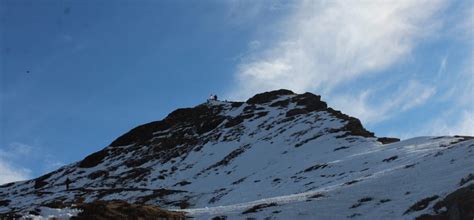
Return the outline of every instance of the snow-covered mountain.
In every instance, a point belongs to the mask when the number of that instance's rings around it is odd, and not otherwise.
[[[412,219],[418,217],[474,216],[474,140],[469,137],[420,137],[402,141],[395,138],[378,138],[364,128],[359,120],[328,107],[318,96],[310,93],[296,94],[287,90],[279,90],[256,95],[245,102],[210,101],[192,108],[178,109],[164,119],[139,126],[118,138],[105,148],[88,156],[81,161],[63,167],[53,172],[32,180],[0,185],[0,213],[26,213],[36,207],[117,199],[138,204],[151,204],[174,210],[181,210],[198,219],[244,219],[248,218],[265,219]],[[65,179],[71,179],[70,190],[66,190]]]

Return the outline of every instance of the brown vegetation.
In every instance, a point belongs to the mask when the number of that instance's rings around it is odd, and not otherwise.
[[[173,212],[161,209],[155,206],[149,205],[144,205],[130,204],[123,201],[116,200],[114,201],[98,201],[90,203],[80,204],[76,207],[84,211],[78,213],[78,216],[70,218],[73,220],[95,220],[118,219],[143,220],[153,219],[172,220],[185,220],[185,216],[184,213],[178,212]]]

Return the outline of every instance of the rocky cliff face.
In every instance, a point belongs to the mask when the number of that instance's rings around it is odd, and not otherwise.
[[[400,142],[394,138],[378,138],[364,128],[359,120],[328,107],[321,97],[310,93],[296,94],[288,90],[277,90],[256,95],[245,102],[231,102],[211,101],[192,108],[179,109],[169,114],[165,119],[136,127],[113,141],[110,145],[78,162],[63,167],[53,172],[32,180],[7,184],[0,187],[0,213],[27,212],[37,207],[60,203],[71,204],[101,200],[121,200],[137,204],[151,204],[170,209],[182,210],[195,217],[205,219],[224,216],[228,218],[261,217],[310,219],[314,217],[412,218],[421,215],[434,215],[445,210],[441,207],[433,208],[434,204],[450,193],[472,182],[473,178],[468,178],[474,170],[474,141],[467,137],[421,137]],[[413,205],[429,197],[427,205],[411,209]],[[65,190],[65,178],[71,179],[70,190]],[[463,186],[458,183],[465,178]]]

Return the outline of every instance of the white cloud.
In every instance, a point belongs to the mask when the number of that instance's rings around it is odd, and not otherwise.
[[[472,1],[464,1],[461,5],[461,11],[457,13],[454,17],[454,22],[452,23],[456,24],[452,27],[451,33],[452,31],[456,36],[456,37],[460,38],[469,42],[471,47],[473,46],[474,42],[472,38],[474,35],[474,5]]]
[[[445,56],[441,58],[440,63],[436,77],[436,80],[439,80],[443,75],[444,74],[445,74],[447,62],[448,62],[448,56]]]
[[[330,105],[360,119],[363,123],[376,124],[410,110],[422,106],[436,94],[437,98],[431,100],[437,104],[428,106],[439,110],[456,112],[443,116],[442,122],[437,118],[427,122],[419,121],[421,127],[423,123],[438,127],[443,123],[447,125],[442,130],[449,134],[469,133],[469,128],[474,126],[469,118],[474,110],[474,104],[470,101],[474,95],[474,58],[472,54],[474,29],[474,8],[472,3],[462,3],[461,12],[457,11],[448,15],[444,10],[450,10],[446,0],[430,0],[372,1],[361,0],[355,1],[332,0],[334,1],[301,1],[290,10],[291,14],[280,21],[279,31],[263,35],[259,32],[260,38],[254,39],[258,44],[257,48],[253,43],[249,43],[249,52],[245,54],[236,72],[236,85],[227,96],[236,99],[242,99],[259,92],[282,88],[287,88],[297,92],[311,91],[323,95]],[[412,56],[412,52],[421,41],[441,40],[463,40],[471,54],[464,58],[461,72],[451,72],[456,62],[448,50],[440,60],[438,69],[430,73],[420,73],[423,77],[417,78],[417,73],[405,77],[394,75],[392,71],[384,71],[397,64],[419,58]],[[376,82],[363,88],[352,88],[353,85],[362,85],[356,80],[369,78],[378,74],[384,74],[383,79],[391,78],[389,84],[396,89],[390,90]],[[441,134],[426,126],[420,135]],[[411,72],[418,71],[415,67]],[[426,109],[431,112],[435,109]]]
[[[0,149],[0,184],[9,182],[29,179],[33,176],[33,172],[29,169],[23,167],[27,164],[35,164],[36,172],[48,172],[52,170],[56,169],[65,164],[54,157],[37,146],[33,146],[26,144],[18,142],[12,142],[2,149]],[[39,155],[38,152],[42,152]]]
[[[445,115],[434,120],[425,126],[425,133],[428,133],[432,135],[467,135],[474,136],[474,111],[464,111],[459,113],[459,117],[450,117],[447,115]],[[454,114],[452,112],[447,114]]]
[[[457,18],[454,35],[464,41],[469,52],[462,62],[460,72],[442,77],[440,77],[442,82],[441,84],[449,88],[446,93],[442,96],[442,101],[452,100],[453,102],[451,107],[441,115],[425,124],[423,130],[427,133],[433,135],[467,135],[474,136],[474,103],[471,101],[474,96],[474,12],[474,4],[468,2],[461,13],[461,17]],[[445,63],[442,62],[440,68],[446,68]]]
[[[17,181],[29,179],[31,175],[31,171],[28,169],[22,168],[13,164],[13,161],[24,160],[25,158],[29,158],[33,151],[32,147],[28,145],[16,142],[9,144],[8,148],[4,149],[0,149],[0,184]]]
[[[375,104],[370,100],[382,92],[377,89],[368,89],[356,95],[352,94],[348,95],[338,95],[331,97],[332,102],[331,104],[338,109],[344,109],[345,112],[358,118],[365,123],[370,124],[376,123],[388,119],[401,112],[407,111],[423,104],[436,93],[436,88],[422,84],[416,80],[412,80],[407,83],[402,85],[395,91],[381,101]]]
[[[14,167],[3,159],[4,158],[0,158],[0,184],[3,184],[11,182],[29,179],[31,171],[27,169]]]
[[[283,21],[281,27],[284,33],[274,44],[262,52],[249,55],[240,65],[237,72],[237,85],[230,95],[234,98],[243,98],[262,91],[280,88],[288,88],[297,92],[317,90],[321,93],[329,92],[340,83],[352,80],[360,76],[370,74],[384,69],[401,60],[409,54],[419,40],[428,35],[440,25],[434,18],[435,13],[443,7],[443,0],[427,1],[429,0],[415,1],[410,0],[400,1],[335,1],[302,1],[288,21]]]
[[[26,144],[15,142],[11,143],[10,143],[6,149],[0,149],[0,158],[4,158],[10,160],[15,160],[20,159],[31,156],[34,150],[32,146]]]

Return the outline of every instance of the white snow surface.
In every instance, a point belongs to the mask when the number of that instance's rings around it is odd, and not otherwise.
[[[52,208],[44,207],[39,207],[40,212],[39,215],[36,215],[30,214],[22,216],[20,219],[37,220],[48,220],[52,219],[61,220],[67,220],[74,216],[78,216],[76,215],[82,210],[71,208],[56,209]]]
[[[197,219],[210,219],[216,216],[225,216],[229,219],[243,219],[252,217],[258,219],[412,219],[422,214],[434,212],[432,206],[443,197],[461,187],[459,181],[474,172],[474,140],[462,137],[420,137],[384,145],[374,137],[347,135],[341,129],[348,122],[327,111],[315,111],[290,117],[285,116],[287,110],[301,108],[291,101],[287,107],[270,107],[271,103],[292,98],[290,94],[268,103],[255,105],[251,111],[255,115],[234,126],[226,127],[227,119],[212,130],[199,136],[204,142],[196,144],[192,149],[170,160],[164,161],[157,157],[137,166],[126,166],[127,162],[150,156],[146,145],[109,146],[105,149],[116,148],[120,153],[108,155],[102,163],[90,168],[80,168],[77,163],[68,165],[52,173],[44,179],[45,185],[35,190],[35,180],[24,181],[0,186],[0,200],[9,200],[8,206],[0,206],[0,213],[22,210],[26,211],[52,201],[73,202],[82,197],[85,201],[122,199],[132,203],[147,203],[174,210],[184,211]],[[219,115],[232,118],[245,114],[247,103],[237,106],[224,102],[214,102],[206,104],[221,107]],[[405,213],[408,208],[418,201],[435,195],[440,197],[423,210]],[[154,132],[154,139],[169,137],[184,127],[173,127],[167,130]],[[147,170],[145,177],[123,178],[138,169]],[[166,195],[154,196],[158,189],[179,190]],[[244,213],[255,205],[272,204],[255,212]],[[73,181],[70,192],[65,190],[64,181],[68,177]],[[190,206],[181,210],[178,204],[185,200]],[[99,171],[107,173],[94,179],[90,175]],[[198,134],[189,133],[190,138]],[[176,146],[176,150],[187,146]]]

